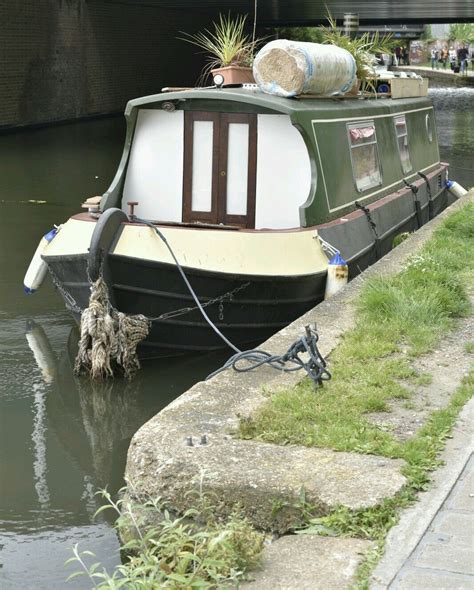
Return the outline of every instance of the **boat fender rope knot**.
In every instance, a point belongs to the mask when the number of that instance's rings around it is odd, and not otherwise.
[[[148,334],[150,326],[149,320],[144,315],[127,315],[114,309],[110,303],[107,286],[101,275],[97,280],[91,284],[91,293],[88,307],[81,313],[81,332],[78,352],[75,361],[74,371],[77,375],[87,372],[94,379],[102,379],[106,377],[113,377],[115,368],[120,367],[127,378],[131,379],[140,367],[136,347]]]

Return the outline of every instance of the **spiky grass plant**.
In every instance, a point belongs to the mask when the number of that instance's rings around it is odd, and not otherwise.
[[[246,14],[233,17],[229,14],[225,15],[220,14],[217,22],[213,23],[214,30],[209,29],[193,34],[182,32],[181,39],[198,47],[208,54],[207,64],[202,73],[203,80],[209,74],[212,69],[234,65],[248,68],[252,65],[254,53],[259,40],[256,40],[254,34],[252,36],[246,33]]]
[[[346,35],[337,27],[337,22],[328,10],[327,18],[328,22],[328,26],[321,27],[323,42],[325,44],[332,44],[347,50],[353,57],[356,64],[356,77],[369,88],[374,89],[372,80],[375,76],[376,54],[391,53],[393,46],[392,34],[381,36],[378,31],[373,34],[365,33],[361,37],[352,38]]]

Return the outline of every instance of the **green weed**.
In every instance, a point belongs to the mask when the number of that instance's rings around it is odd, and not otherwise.
[[[423,386],[431,384],[433,379],[432,375],[429,373],[420,373],[422,374],[418,374],[411,379],[411,381],[414,385]]]
[[[108,503],[98,510],[114,509],[118,515],[116,526],[122,537],[129,539],[122,547],[125,557],[124,562],[111,575],[98,563],[86,563],[95,557],[91,551],[80,551],[76,544],[73,550],[74,555],[66,563],[77,563],[81,569],[69,576],[68,580],[78,576],[88,576],[94,588],[114,590],[120,588],[137,589],[169,588],[175,590],[210,590],[232,585],[242,578],[247,570],[257,565],[263,546],[263,535],[255,531],[247,520],[236,510],[226,522],[220,522],[214,519],[209,504],[187,511],[180,517],[172,516],[164,503],[159,500],[151,500],[143,504],[136,505],[125,499],[114,501],[107,491],[101,491]]]
[[[474,369],[465,377],[446,408],[433,412],[426,424],[421,428],[413,439],[393,447],[393,455],[407,461],[402,471],[407,478],[407,485],[392,498],[386,499],[378,506],[372,508],[353,511],[343,507],[339,507],[326,516],[310,519],[306,528],[299,534],[315,534],[335,536],[347,536],[358,537],[375,541],[375,547],[368,553],[358,571],[356,589],[363,590],[368,589],[368,577],[383,553],[386,536],[391,527],[398,522],[401,510],[410,506],[416,499],[417,492],[426,490],[430,481],[430,475],[441,463],[439,455],[443,448],[447,437],[449,437],[459,411],[474,394]]]
[[[464,346],[464,348],[466,352],[471,354],[474,353],[474,341],[469,341],[471,342],[467,342]]]

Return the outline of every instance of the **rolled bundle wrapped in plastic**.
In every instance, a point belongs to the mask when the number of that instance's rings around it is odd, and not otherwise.
[[[336,46],[279,39],[266,44],[258,53],[254,60],[253,69],[254,77],[261,90],[267,93],[285,97],[308,93],[319,95],[343,94],[350,90],[356,79],[356,64],[352,55],[346,50]]]

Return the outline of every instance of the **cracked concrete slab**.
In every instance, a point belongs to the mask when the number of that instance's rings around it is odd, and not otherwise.
[[[186,446],[183,434],[196,431],[197,423],[191,423],[192,408],[188,407],[186,416],[180,421],[172,408],[142,429],[132,442],[127,476],[137,483],[139,494],[149,493],[161,496],[176,512],[181,512],[195,504],[195,496],[188,493],[200,487],[217,500],[217,509],[221,516],[230,514],[235,504],[239,504],[255,526],[260,529],[284,532],[298,526],[301,516],[301,494],[304,489],[304,501],[316,507],[318,513],[323,514],[330,509],[340,505],[355,509],[376,505],[386,497],[394,494],[405,484],[405,478],[399,473],[403,461],[385,459],[380,457],[297,446],[285,446],[235,439],[226,433],[227,422],[199,421],[199,426],[204,427],[208,441],[207,445]]]
[[[265,547],[260,569],[251,573],[253,580],[240,585],[241,590],[344,590],[350,587],[354,581],[356,570],[364,555],[373,545],[370,541],[359,539],[322,537],[314,535],[287,535]]]

